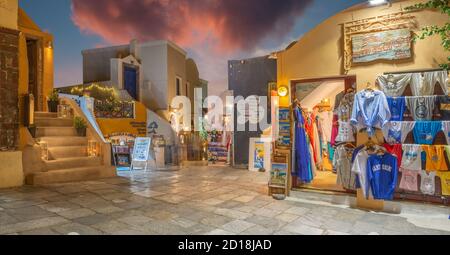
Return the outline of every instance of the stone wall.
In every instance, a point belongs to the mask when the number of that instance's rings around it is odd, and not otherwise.
[[[4,28],[0,28],[0,151],[9,151],[17,149],[18,139],[19,110],[18,105],[18,89],[19,69],[18,65],[19,51],[18,45],[19,41],[19,32],[17,31]]]

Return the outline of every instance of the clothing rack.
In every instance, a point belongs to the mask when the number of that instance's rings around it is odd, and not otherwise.
[[[407,71],[391,72],[385,72],[384,75],[388,75],[392,74],[392,75],[396,74],[400,74],[417,73],[430,72],[443,71],[447,71],[447,70],[440,68],[433,68],[431,69],[419,69]]]

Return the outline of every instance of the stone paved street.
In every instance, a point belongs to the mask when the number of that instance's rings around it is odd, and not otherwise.
[[[398,215],[368,212],[350,208],[335,201],[350,199],[345,196],[322,195],[314,193],[294,192],[292,197],[284,201],[277,201],[267,196],[267,176],[264,174],[226,168],[193,167],[177,171],[139,172],[132,175],[127,172],[121,173],[122,177],[86,182],[32,187],[28,186],[16,189],[0,190],[0,234],[8,234],[53,235],[75,233],[83,235],[112,234],[116,235],[199,234],[219,235],[250,234],[302,235],[390,234],[450,234],[449,207],[407,203],[394,203],[402,206],[402,213]]]

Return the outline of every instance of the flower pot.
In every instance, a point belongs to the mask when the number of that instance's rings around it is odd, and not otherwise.
[[[86,135],[86,128],[79,128],[81,129],[76,129],[77,131],[77,135],[81,137],[85,137]]]
[[[48,107],[49,112],[56,113],[58,111],[58,107],[59,103],[58,101],[47,101]]]

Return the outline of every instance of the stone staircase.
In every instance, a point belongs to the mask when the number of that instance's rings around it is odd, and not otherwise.
[[[38,185],[54,183],[82,181],[100,178],[101,172],[104,168],[101,157],[88,157],[87,147],[89,138],[77,136],[76,130],[73,126],[73,122],[72,118],[68,119],[57,118],[57,113],[37,112],[35,113],[36,139],[40,141],[45,141],[48,145],[49,156],[48,160],[44,162],[45,167],[43,171],[38,173],[33,173],[27,176],[26,183],[32,185]]]

